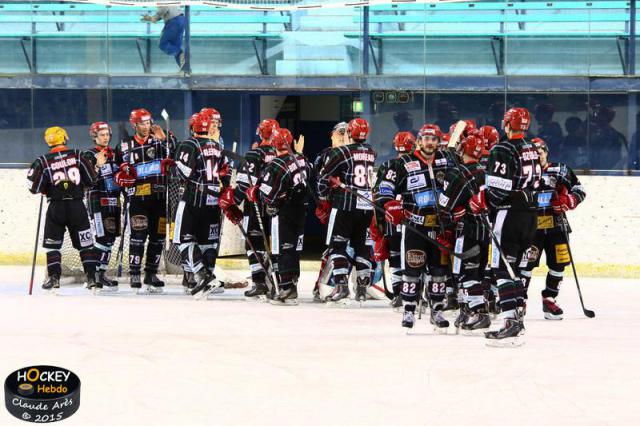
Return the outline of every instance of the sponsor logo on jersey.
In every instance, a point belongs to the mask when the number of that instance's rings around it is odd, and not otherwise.
[[[537,198],[538,203],[538,207],[547,207],[551,206],[551,199],[553,195],[553,191],[545,191],[538,193]]]
[[[553,215],[543,215],[537,217],[537,229],[541,230],[550,229],[554,227],[554,220]]]
[[[421,166],[419,161],[415,160],[416,161],[407,162],[409,163],[404,164],[404,166],[407,172],[417,171],[421,169]]]
[[[423,173],[418,175],[416,175],[408,176],[407,181],[407,190],[411,191],[416,189],[421,188],[426,186],[426,179]]]
[[[147,183],[146,184],[136,185],[135,190],[135,195],[138,196],[146,196],[151,194],[151,184]]]
[[[487,177],[487,186],[490,187],[506,190],[512,190],[512,186],[513,184],[511,180],[509,179],[499,177],[490,175],[488,176]]]
[[[218,239],[219,235],[219,224],[210,224],[209,230],[209,234],[208,238],[209,240],[213,240]]]
[[[416,250],[412,249],[407,251],[405,255],[405,259],[408,266],[413,268],[417,268],[421,267],[425,264],[426,258],[426,253],[421,250]]]
[[[160,160],[154,160],[154,161],[143,163],[136,164],[135,166],[138,178],[142,178],[153,175],[160,175],[161,173]]]
[[[205,205],[212,206],[218,205],[218,197],[213,196],[208,194],[206,197]]]
[[[147,229],[148,225],[148,219],[146,216],[142,215],[135,215],[130,218],[131,223],[131,227],[132,229],[137,231],[139,230],[143,230]]]
[[[266,163],[270,163],[276,156],[272,154],[265,154],[264,158],[264,162]]]
[[[356,191],[359,195],[356,202],[356,209],[365,210],[372,210],[373,208],[371,202],[364,201],[366,200],[364,199],[372,201],[372,195],[371,191],[361,190]]]
[[[540,250],[539,248],[535,246],[531,246],[527,251],[526,256],[529,262],[533,262],[537,261],[540,255]]]
[[[117,207],[118,205],[118,198],[114,197],[101,197],[100,200],[100,206],[105,207]]]
[[[568,264],[571,260],[569,253],[567,244],[562,243],[564,244],[556,244],[555,247],[555,251],[556,263],[561,264]]]
[[[421,207],[434,206],[435,204],[435,198],[433,190],[429,190],[425,191],[415,194],[414,195],[414,199],[417,206],[423,208]]]
[[[447,165],[448,163],[447,159],[445,158],[440,158],[435,160],[435,165],[438,166]]]
[[[154,147],[149,147],[147,151],[147,156],[150,158],[155,158],[156,151]]]
[[[269,195],[273,189],[272,186],[265,184],[267,183],[262,183],[260,187],[260,191],[266,195]]]
[[[299,235],[298,238],[296,246],[296,251],[302,251],[303,247],[304,235]]]
[[[425,218],[424,216],[415,214],[413,213],[409,213],[407,218],[413,223],[419,224],[422,225],[424,224]]]
[[[444,182],[445,173],[442,171],[438,171],[435,176],[438,183],[443,184]]]
[[[378,189],[378,194],[381,195],[389,196],[393,196],[393,189],[390,185],[382,183],[381,183]]]
[[[105,217],[103,221],[104,227],[107,232],[112,234],[116,234],[117,232],[116,221],[114,217]]]
[[[178,161],[177,163],[177,167],[183,175],[189,177],[191,174],[192,170],[193,169],[189,167],[181,161]]]
[[[93,237],[91,231],[91,229],[85,229],[87,230],[78,231],[79,242],[80,242],[81,247],[87,247],[93,245]]]
[[[443,194],[445,193],[440,193],[438,198],[438,202],[440,206],[447,206],[450,198]]]

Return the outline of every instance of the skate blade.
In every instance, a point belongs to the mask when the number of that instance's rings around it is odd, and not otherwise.
[[[337,301],[326,301],[326,306],[329,308],[347,308],[351,306],[351,301],[352,300],[344,298],[346,299],[341,299]]]
[[[43,288],[43,294],[50,296],[58,296],[59,289],[55,289],[45,290]]]
[[[113,293],[118,292],[118,286],[108,286],[100,289],[100,293]]]
[[[283,300],[285,301],[272,299],[268,302],[273,305],[276,306],[297,306],[298,304],[298,300],[296,299],[289,299]]]
[[[484,336],[484,333],[490,329],[488,327],[483,329],[468,330],[460,328],[460,333],[461,335],[470,337],[477,336]]]
[[[448,328],[450,327],[442,327],[432,326],[433,333],[439,335],[444,335],[448,334]]]
[[[146,289],[146,294],[152,295],[156,295],[161,294],[164,292],[163,288],[159,288],[150,286]]]
[[[544,314],[544,318],[547,320],[558,321],[563,319],[563,316],[561,315],[555,315],[551,313],[545,312]]]
[[[486,346],[490,347],[503,348],[514,348],[523,346],[525,344],[525,340],[520,336],[508,338],[498,339],[486,339]]]

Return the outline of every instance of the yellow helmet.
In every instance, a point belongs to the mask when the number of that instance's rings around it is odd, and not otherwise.
[[[56,126],[52,127],[46,129],[44,136],[46,142],[51,148],[58,145],[65,144],[69,139],[66,131],[60,127]]]

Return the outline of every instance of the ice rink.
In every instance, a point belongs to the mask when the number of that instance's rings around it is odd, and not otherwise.
[[[596,312],[595,320],[583,317],[573,279],[566,279],[558,302],[565,310],[565,320],[554,322],[543,320],[539,293],[544,278],[534,277],[526,324],[526,344],[519,348],[488,348],[482,337],[455,335],[434,335],[424,315],[418,326],[419,335],[407,336],[400,326],[400,314],[393,312],[384,301],[369,301],[364,308],[331,308],[311,302],[311,289],[316,273],[305,272],[302,281],[302,303],[296,307],[282,307],[243,301],[242,290],[231,290],[207,301],[195,301],[177,286],[169,287],[166,295],[133,295],[125,285],[119,294],[93,296],[79,286],[64,287],[58,296],[42,295],[39,276],[34,296],[27,296],[29,267],[0,267],[1,370],[5,376],[20,367],[42,364],[57,365],[74,371],[82,381],[80,411],[63,423],[70,425],[327,425],[418,425],[528,425],[638,425],[636,407],[640,382],[640,345],[637,319],[640,280],[581,279],[586,306]],[[25,424],[2,409],[0,424]]]

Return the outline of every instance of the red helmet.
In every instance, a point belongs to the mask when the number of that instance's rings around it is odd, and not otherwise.
[[[478,129],[481,135],[485,140],[487,145],[487,149],[491,149],[495,145],[496,145],[499,139],[499,134],[496,128],[492,126],[486,125]]]
[[[527,131],[531,123],[529,111],[525,108],[516,107],[511,109],[507,110],[504,116],[502,124],[502,128],[505,130],[507,123],[512,131],[521,132]]]
[[[466,137],[471,131],[476,129],[476,125],[474,120],[465,120],[463,121],[467,124],[466,125],[461,135],[461,137]],[[457,124],[457,121],[450,126],[449,133],[450,135],[453,134]]]
[[[347,131],[352,140],[359,141],[365,141],[369,134],[370,130],[369,123],[365,119],[361,118],[356,118],[351,120],[348,124]]]
[[[279,151],[288,151],[291,143],[287,139],[286,132],[282,131],[286,129],[278,129],[273,132],[270,139],[270,143],[272,147]]]
[[[282,135],[285,139],[288,144],[291,145],[293,144],[293,136],[291,132],[286,128],[280,128],[278,131],[278,133]]]
[[[99,131],[104,130],[108,130],[110,135],[112,134],[112,130],[109,124],[105,122],[95,122],[93,123],[92,123],[89,130],[89,134],[92,139],[96,138],[98,134]]]
[[[425,136],[434,136],[438,138],[438,139],[442,139],[442,134],[441,130],[438,125],[432,124],[427,124],[423,125],[419,132],[419,138],[421,138]]]
[[[212,120],[217,120],[219,124],[217,125],[222,128],[222,120],[221,115],[217,110],[213,108],[209,108],[205,107],[200,110],[200,113],[206,114]]]
[[[450,134],[448,133],[444,134],[443,134],[441,139],[438,145],[440,146],[438,147],[444,148],[448,146],[450,139]]]
[[[208,133],[212,123],[210,115],[201,112],[193,115],[190,119],[190,127],[191,131],[195,134],[206,134]]]
[[[394,137],[393,141],[394,147],[397,152],[411,152],[413,149],[416,140],[413,134],[410,132],[403,131],[405,132],[398,132]]]
[[[142,109],[136,109],[132,111],[131,111],[129,119],[131,126],[135,128],[135,125],[144,121],[150,121],[152,120],[152,116],[150,112],[145,109],[141,108]]]
[[[536,148],[537,149],[543,149],[544,151],[548,151],[548,147],[546,143],[543,139],[537,137],[530,140]]]
[[[486,144],[485,140],[480,133],[476,131],[471,133],[462,140],[459,146],[463,153],[473,158],[478,160],[482,157],[484,152],[485,152]]]
[[[261,121],[255,133],[263,140],[269,140],[271,137],[274,130],[280,129],[279,123],[274,119],[266,119]]]

